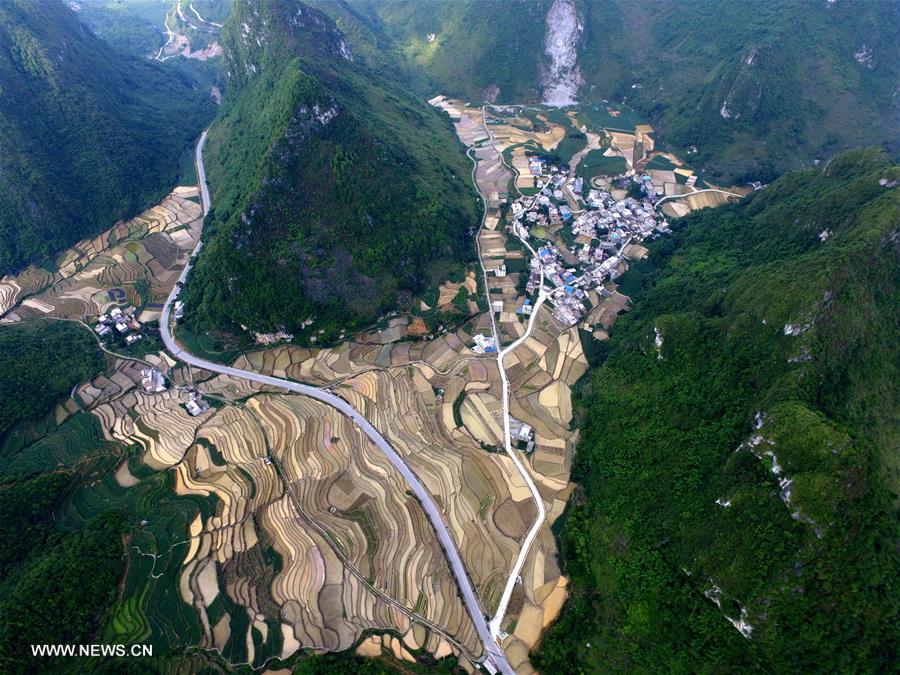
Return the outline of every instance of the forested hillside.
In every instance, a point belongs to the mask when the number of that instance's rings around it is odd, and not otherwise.
[[[424,3],[405,0],[372,1],[368,0],[318,0],[316,5],[335,18],[341,28],[352,23],[363,23],[369,30],[365,32],[347,34],[356,50],[371,34],[382,34],[378,48],[383,52],[392,49],[411,68],[410,84],[419,87],[423,95],[427,91],[464,95],[478,101],[526,102],[540,100],[540,79],[542,64],[543,39],[547,29],[545,19],[553,0],[506,0],[502,2],[485,2],[481,0],[454,0]]]
[[[471,167],[446,118],[392,80],[357,62],[345,38],[329,17],[296,0],[290,2],[236,3],[223,31],[229,85],[222,114],[208,135],[206,162],[214,209],[207,223],[206,245],[184,293],[190,325],[196,329],[245,326],[258,330],[283,326],[295,331],[306,318],[316,318],[315,330],[373,320],[383,311],[408,304],[412,295],[456,263],[472,258],[471,230],[478,224],[478,206],[469,178]]]
[[[681,151],[691,150],[690,160],[726,180],[771,179],[786,169],[804,166],[856,145],[890,143],[895,150],[899,120],[896,90],[900,69],[900,5],[872,0],[829,3],[824,0],[772,3],[717,2],[710,0],[689,3],[618,0],[573,0],[583,29],[576,49],[583,82],[578,99],[624,101],[649,118],[661,133],[664,142]],[[551,0],[492,2],[465,0],[422,3],[414,0],[348,0],[321,4],[336,17],[349,11],[386,37],[394,51],[422,73],[409,81],[425,91],[459,95],[472,99],[523,103],[541,100],[540,79],[548,64],[544,43]]]
[[[49,662],[32,658],[29,644],[88,643],[95,639],[102,624],[103,614],[116,599],[116,583],[123,570],[122,519],[115,513],[106,513],[76,529],[60,527],[58,511],[65,496],[79,484],[96,483],[96,476],[86,478],[92,467],[89,459],[104,443],[98,424],[88,415],[76,415],[54,429],[52,405],[67,398],[73,386],[100,373],[107,365],[92,336],[84,328],[70,323],[45,321],[29,325],[0,327],[0,670],[6,673],[46,672],[53,664]],[[63,455],[69,462],[57,461]]]
[[[83,26],[73,12],[59,0],[6,0],[0,4],[0,223],[0,274],[53,254],[85,236],[92,235],[158,201],[176,182],[180,157],[214,113],[208,91],[200,91],[192,80],[160,65],[114,51]]]
[[[542,672],[640,671],[645,672],[887,672],[896,664],[898,639],[897,503],[900,393],[898,303],[900,172],[878,149],[841,154],[822,169],[790,174],[737,205],[699,212],[678,222],[675,236],[656,244],[650,256],[660,270],[617,325],[605,362],[593,374],[583,393],[579,422],[582,432],[573,477],[581,486],[560,533],[567,571],[573,582],[573,596],[534,657]]]

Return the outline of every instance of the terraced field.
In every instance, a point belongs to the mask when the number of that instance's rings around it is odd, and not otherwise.
[[[63,318],[92,318],[105,312],[108,306],[129,303],[136,307],[150,305],[139,317],[140,321],[157,320],[159,312],[151,306],[161,304],[171,289],[189,253],[199,239],[202,222],[200,205],[193,200],[199,194],[196,187],[178,187],[158,205],[127,221],[118,223],[94,239],[83,240],[59,256],[52,270],[32,265],[18,275],[4,277],[0,282],[0,322],[14,322],[45,315]]]
[[[404,649],[478,656],[481,645],[460,600],[439,544],[418,503],[406,493],[402,478],[346,417],[319,403],[299,396],[250,392],[231,382],[178,368],[171,371],[172,383],[198,386],[208,396],[221,392],[222,405],[196,418],[186,412],[187,393],[174,387],[160,393],[146,394],[139,385],[141,364],[120,359],[113,372],[77,387],[76,396],[98,422],[98,440],[133,448],[130,461],[113,468],[106,479],[111,489],[140,492],[151,483],[164,487],[170,504],[165,532],[151,528],[132,548],[131,569],[168,582],[178,597],[146,611],[170,613],[191,625],[184,638],[166,632],[164,642],[216,650],[232,663],[261,664],[272,657],[288,658],[302,648],[335,651],[349,649],[367,632],[403,634]],[[153,624],[133,596],[119,609],[111,631],[131,637],[144,635]],[[152,357],[161,368],[169,367],[160,357]]]
[[[365,628],[406,630],[406,625],[365,587],[366,581],[448,629],[466,650],[478,647],[458,603],[444,604],[455,593],[439,550],[421,512],[408,503],[390,468],[346,422],[310,400],[264,392],[260,385],[221,377],[196,382],[199,390],[231,403],[193,431],[183,419],[170,419],[164,432],[155,418],[155,435],[137,425],[132,440],[144,446],[148,463],[176,462],[179,494],[217,495],[214,529],[223,533],[208,544],[191,544],[186,598],[202,615],[214,588],[200,584],[201,575],[210,576],[203,555],[225,565],[265,542],[284,563],[277,574],[245,586],[266,589],[282,613],[290,606],[290,644],[315,644],[331,650],[349,647]],[[503,444],[497,359],[471,351],[475,332],[490,333],[490,315],[484,313],[457,330],[428,341],[408,341],[387,335],[322,350],[283,345],[242,355],[234,366],[333,389],[367,417],[407,461],[441,506],[486,609],[495,606],[521,542],[536,514],[529,490],[506,455],[491,450]],[[548,518],[529,554],[507,615],[505,649],[521,673],[530,671],[527,655],[566,598],[566,580],[560,573],[550,524],[561,514],[572,488],[568,479],[577,432],[572,428],[571,388],[587,369],[577,329],[563,329],[543,307],[530,337],[505,358],[511,387],[511,415],[534,428],[535,450],[524,458],[545,502]],[[498,188],[489,200],[488,219],[479,239],[488,269],[526,259],[522,250],[499,229]],[[500,332],[509,343],[524,333],[517,271],[503,277],[487,276],[492,299],[503,299]],[[419,645],[434,653],[460,652],[450,641],[410,639],[409,631],[401,642],[377,637],[358,644],[358,654],[375,654],[387,650],[400,658]],[[490,148],[478,147],[476,174],[500,187],[510,175]],[[480,111],[458,107],[460,135],[476,141]],[[137,403],[142,420],[175,413],[164,397],[153,406]],[[204,625],[208,640],[225,644],[231,637],[209,620]],[[203,541],[211,526],[205,522],[192,525],[191,538]],[[250,596],[241,603],[255,616],[266,617]],[[340,602],[329,594],[332,579],[343,591]],[[404,574],[387,574],[402,559]],[[243,524],[255,512],[252,529]],[[447,298],[459,289],[447,287]]]
[[[147,641],[201,664],[208,653],[229,664],[262,667],[273,659],[290,659],[305,650],[344,651],[414,660],[421,654],[458,657],[469,670],[482,649],[433,530],[397,471],[348,419],[316,401],[182,366],[164,354],[149,354],[144,361],[111,358],[109,371],[82,385],[40,425],[17,439],[1,472],[45,471],[76,466],[89,479],[68,497],[59,521],[73,528],[113,508],[132,523],[119,598],[105,630],[108,640]],[[489,275],[470,274],[437,290],[436,306],[455,304],[465,291],[466,308],[475,316],[458,328],[421,339],[400,322],[326,350],[283,345],[241,355],[234,366],[330,388],[363,413],[405,459],[441,507],[487,614],[493,612],[536,511],[529,488],[505,453],[497,355],[474,352],[474,335],[491,333],[491,314],[477,312],[478,293],[503,302],[497,318],[505,345],[523,335],[522,292],[527,260],[523,247],[503,232],[499,206],[512,175],[496,150],[483,143],[474,149],[476,178],[486,191],[488,214],[478,240]],[[528,654],[567,596],[550,525],[561,514],[570,491],[569,472],[577,433],[572,427],[571,389],[587,368],[576,328],[564,329],[541,307],[532,335],[506,357],[512,417],[534,428],[535,451],[521,456],[539,487],[548,517],[530,551],[504,621],[504,649],[520,672],[529,672]],[[2,321],[22,321],[38,316],[87,319],[124,300],[144,309],[141,320],[156,318],[154,306],[165,298],[199,236],[201,223],[195,188],[179,188],[158,207],[66,252],[55,271],[33,268],[0,282]],[[470,145],[485,138],[480,111],[449,101],[459,113],[459,136]],[[167,390],[155,394],[144,390],[141,371],[151,365],[166,374]],[[543,119],[550,131],[527,131],[506,122],[510,142],[528,134],[552,143],[557,125]],[[212,408],[195,418],[185,408],[192,390],[201,393]],[[507,276],[495,276],[502,263]]]

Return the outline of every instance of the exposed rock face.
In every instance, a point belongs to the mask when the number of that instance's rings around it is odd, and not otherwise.
[[[871,70],[874,70],[876,64],[872,47],[863,44],[854,54],[856,62]]]
[[[549,61],[541,82],[543,90],[543,103],[555,106],[565,106],[575,104],[577,91],[583,80],[577,62],[577,45],[581,37],[583,26],[578,17],[573,0],[555,0],[547,16],[547,29],[544,52]]]
[[[731,85],[719,111],[720,116],[725,119],[736,121],[742,118],[751,120],[759,109],[763,94],[763,87],[761,81],[757,62],[760,55],[758,49],[753,48],[742,57]]]

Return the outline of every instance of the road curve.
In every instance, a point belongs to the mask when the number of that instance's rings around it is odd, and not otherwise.
[[[692,192],[682,194],[665,196],[654,203],[654,209],[664,202],[677,199],[681,199],[689,197],[693,195],[712,192],[724,194],[728,196],[736,197],[742,199],[744,195],[716,188],[697,189]]]
[[[189,259],[165,303],[160,321],[160,332],[167,350],[176,358],[198,368],[281,388],[313,398],[333,407],[351,419],[383,453],[404,478],[422,506],[440,541],[457,582],[463,601],[481,639],[485,652],[485,666],[494,668],[507,675],[513,675],[514,671],[502,650],[493,638],[482,608],[474,590],[455,542],[442,519],[440,511],[430,494],[402,458],[372,424],[345,400],[325,390],[299,383],[208,361],[186,351],[178,345],[171,331],[171,309],[192,266]],[[198,142],[195,155],[204,216],[209,212],[210,199],[201,152],[208,132],[204,131]],[[198,243],[193,255],[200,252],[203,243]]]
[[[489,624],[491,636],[498,639],[502,632],[502,624],[513,592],[530,549],[546,518],[546,512],[542,497],[532,477],[512,447],[510,431],[509,392],[509,385],[503,359],[530,336],[537,316],[541,307],[548,296],[544,289],[544,272],[541,266],[538,298],[532,310],[525,333],[515,341],[503,349],[499,349],[501,341],[493,311],[490,312],[493,337],[498,348],[497,358],[498,368],[501,378],[503,422],[504,434],[504,450],[529,488],[536,507],[536,517],[525,537],[509,574],[495,612]],[[493,133],[486,121],[485,106],[482,110],[482,125],[488,135],[490,145],[510,171],[516,177],[517,171],[506,163],[501,152],[497,150]],[[487,214],[487,200],[476,180],[477,159],[474,155],[468,154],[475,165],[472,174],[472,181],[484,204],[484,215],[482,221],[482,228]],[[489,306],[491,301],[487,276],[481,257],[481,250],[479,244],[479,258],[485,278],[485,291]],[[525,239],[518,238],[534,257],[538,255]],[[530,200],[533,205],[536,195]]]

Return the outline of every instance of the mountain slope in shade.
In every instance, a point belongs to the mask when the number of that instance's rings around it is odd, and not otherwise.
[[[73,12],[58,1],[9,0],[0,4],[0,274],[56,252],[82,237],[93,234],[157,201],[175,184],[179,157],[211,116],[213,107],[208,94],[195,89],[192,82],[178,77],[163,67],[114,52],[81,24]]]
[[[346,39],[329,17],[300,1],[235,4],[223,32],[229,83],[222,115],[208,135],[207,166],[214,205],[206,245],[187,288],[188,322],[196,328],[247,326],[259,330],[282,326],[295,331],[305,319],[316,317],[315,329],[336,329],[337,325],[372,320],[384,311],[409,304],[412,295],[453,265],[473,257],[470,233],[479,220],[476,199],[468,180],[471,167],[447,120],[425,102],[357,61]]]

